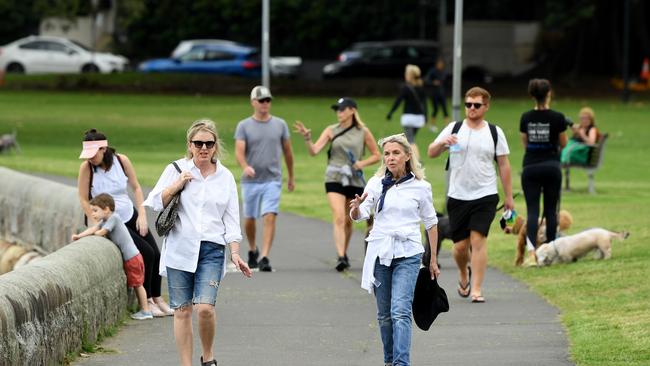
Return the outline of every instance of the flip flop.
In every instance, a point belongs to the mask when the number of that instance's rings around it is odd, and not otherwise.
[[[471,301],[473,303],[485,303],[485,298],[481,295],[473,295]]]
[[[471,267],[468,267],[468,281],[467,283],[464,287],[459,280],[458,284],[458,288],[457,291],[460,297],[466,298],[469,297],[471,290]]]
[[[457,291],[459,296],[465,298],[469,297],[471,290],[471,281],[468,281],[468,282],[464,287],[459,280]]]

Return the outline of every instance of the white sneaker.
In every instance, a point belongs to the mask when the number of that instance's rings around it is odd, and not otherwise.
[[[538,265],[538,264],[535,257],[527,256],[526,257],[522,265],[524,266],[522,267],[537,267]]]
[[[146,312],[142,310],[141,310],[136,313],[132,314],[131,313],[131,318],[135,320],[142,320],[153,319],[153,315],[152,312]]]

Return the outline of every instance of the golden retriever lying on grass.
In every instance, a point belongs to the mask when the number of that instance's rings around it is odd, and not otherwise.
[[[523,262],[524,256],[526,249],[526,220],[520,216],[516,216],[515,223],[511,229],[507,227],[503,230],[506,234],[510,234],[510,233],[518,235],[515,263],[516,266],[521,266]],[[565,210],[560,210],[558,217],[558,232],[560,233],[569,229],[573,223],[573,219],[570,213]],[[541,221],[538,230],[537,240],[535,244],[536,248],[542,243],[546,241],[546,227]]]
[[[598,259],[607,259],[611,258],[611,243],[612,239],[624,240],[629,236],[629,232],[612,232],[608,230],[600,228],[592,228],[573,235],[561,237],[552,242],[541,245],[536,251],[537,260],[538,266],[543,266],[558,262],[572,262],[592,251],[596,251]]]

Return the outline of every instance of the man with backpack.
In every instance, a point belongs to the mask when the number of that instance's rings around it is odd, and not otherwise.
[[[450,153],[449,167],[450,175],[447,209],[450,223],[452,240],[454,242],[453,255],[459,269],[459,283],[457,292],[462,297],[470,296],[473,303],[485,302],[481,288],[487,264],[487,238],[490,226],[495,217],[497,204],[499,200],[497,186],[497,174],[492,161],[496,161],[505,196],[505,210],[514,210],[511,181],[511,170],[508,157],[509,149],[504,133],[500,128],[485,121],[484,117],[489,108],[490,96],[488,91],[479,87],[473,87],[465,93],[465,108],[466,118],[462,121],[450,123],[428,147],[428,155],[435,158],[448,149]]]

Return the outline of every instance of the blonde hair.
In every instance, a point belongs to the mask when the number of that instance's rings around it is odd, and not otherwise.
[[[215,147],[216,149],[214,154],[212,157],[212,161],[215,162],[215,158],[218,159],[222,157],[225,151],[221,140],[219,139],[215,124],[212,120],[206,119],[201,119],[194,122],[187,131],[187,135],[186,136],[188,145],[190,144],[194,136],[200,132],[207,132],[213,135],[215,139]],[[193,155],[190,148],[188,146],[186,156],[188,159],[192,159]]]
[[[579,116],[583,114],[584,114],[588,115],[591,121],[591,126],[595,125],[595,113],[592,108],[588,107],[583,107],[579,112]]]
[[[363,121],[362,121],[359,113],[357,109],[355,108],[353,108],[354,113],[353,116],[353,123],[357,128],[361,129],[365,127],[365,125]]]
[[[416,65],[408,64],[405,69],[405,81],[409,84],[415,86],[422,86],[423,82],[421,76],[421,72],[420,68]]]
[[[411,158],[406,163],[406,172],[412,172],[416,179],[421,180],[425,178],[424,170],[412,150],[411,146],[404,133],[400,133],[382,138],[378,142],[379,146],[383,149],[386,143],[398,143],[402,148],[402,150]],[[381,165],[375,174],[376,177],[384,177],[387,168],[383,159]]]

